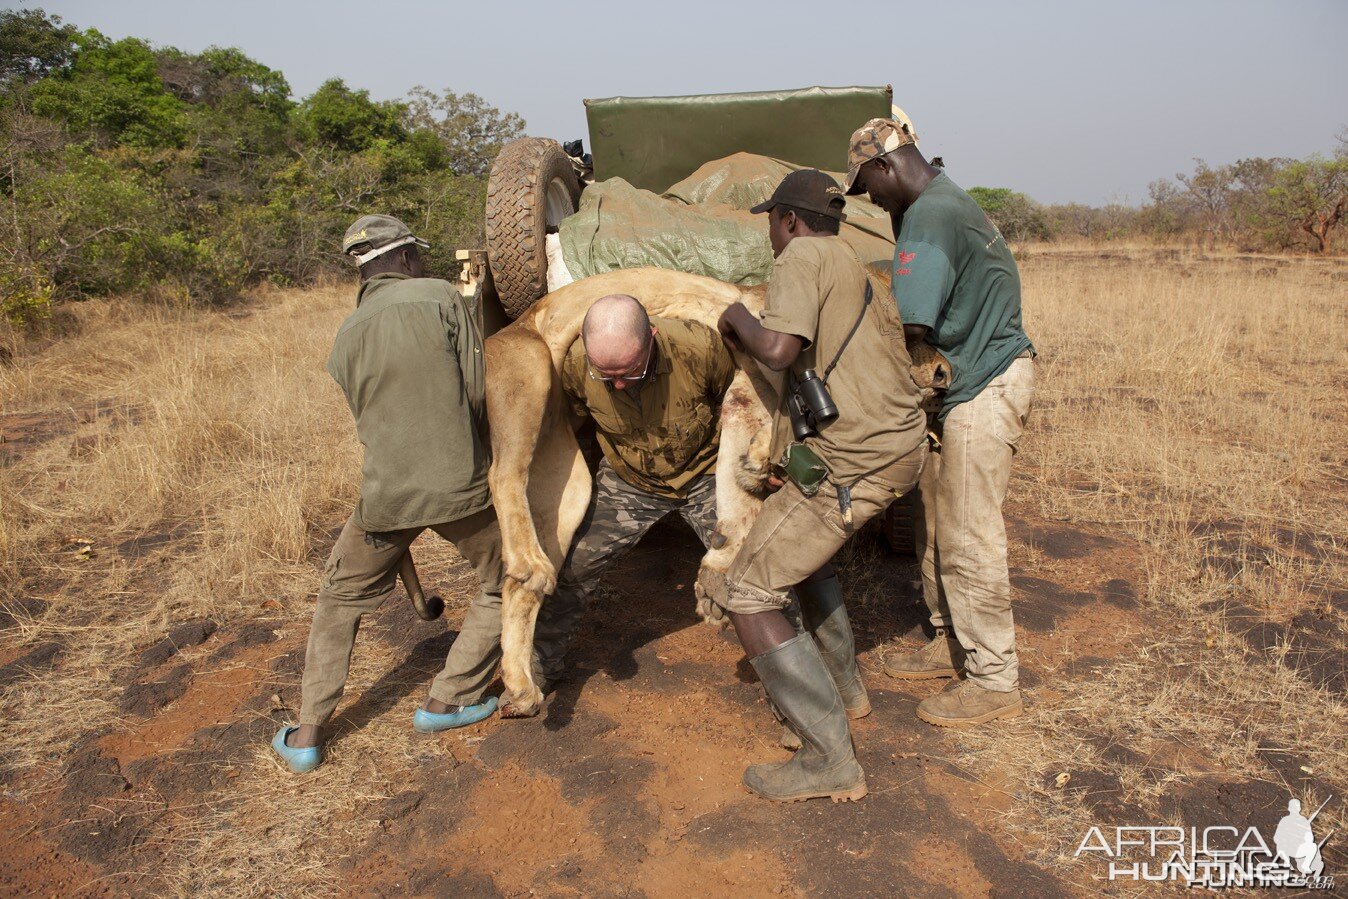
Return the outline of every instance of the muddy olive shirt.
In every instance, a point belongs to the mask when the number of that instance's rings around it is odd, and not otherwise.
[[[614,390],[608,383],[591,377],[582,339],[574,342],[563,363],[562,385],[576,415],[592,417],[603,454],[618,476],[630,485],[662,498],[682,498],[692,481],[714,472],[719,443],[719,410],[736,368],[718,333],[700,323],[652,316],[656,332],[652,368],[637,390]]]
[[[926,435],[925,417],[919,408],[920,395],[911,374],[902,323],[893,304],[874,294],[868,307],[865,302],[866,273],[853,250],[839,236],[795,237],[774,262],[760,323],[768,329],[801,337],[807,345],[790,370],[796,375],[813,368],[820,379],[855,325],[861,320],[826,384],[840,415],[819,428],[819,434],[804,441],[827,463],[834,481],[849,484],[896,461],[918,447]],[[790,418],[784,402],[775,415],[773,457],[776,461],[792,438]]]
[[[939,416],[942,420],[954,406],[972,399],[1023,352],[1034,349],[1021,324],[1021,292],[1017,266],[1001,233],[972,198],[943,173],[934,178],[904,215],[896,243],[892,290],[904,323],[929,326],[929,338],[952,363],[952,379]]]
[[[453,521],[482,510],[490,504],[487,476],[490,458],[485,404],[482,341],[476,320],[461,295],[443,280],[383,273],[363,283],[357,296],[357,309],[339,328],[326,368],[344,391],[364,450],[363,481],[354,520],[365,531],[380,532]]]

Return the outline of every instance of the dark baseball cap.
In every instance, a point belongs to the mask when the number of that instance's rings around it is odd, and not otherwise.
[[[841,222],[847,220],[844,213],[845,199],[843,190],[831,176],[817,169],[802,169],[790,173],[783,179],[769,199],[752,207],[749,211],[756,214],[769,212],[774,206],[784,205],[825,215],[836,219]]]

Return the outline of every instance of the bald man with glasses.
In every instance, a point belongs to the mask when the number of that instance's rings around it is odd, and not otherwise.
[[[596,301],[586,315],[581,334],[562,364],[562,388],[576,417],[593,421],[603,458],[598,468],[591,504],[559,576],[557,592],[544,601],[536,626],[535,647],[547,686],[563,676],[565,652],[604,569],[618,555],[637,543],[656,522],[674,511],[683,516],[706,547],[715,528],[715,477],[721,403],[734,375],[734,362],[716,330],[698,323],[660,317],[651,318],[636,297],[615,294]]]

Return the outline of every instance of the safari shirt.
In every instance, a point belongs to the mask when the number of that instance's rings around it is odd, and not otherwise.
[[[1021,323],[1021,291],[1017,265],[1001,233],[972,198],[943,173],[934,178],[903,216],[896,243],[892,291],[904,323],[931,327],[930,341],[950,360],[953,375],[938,417],[943,420],[954,406],[973,399],[1023,352],[1034,349]]]
[[[825,385],[839,411],[838,418],[820,427],[818,435],[804,441],[823,459],[835,481],[849,486],[860,478],[892,464],[919,446],[926,434],[926,416],[919,410],[920,394],[912,378],[902,323],[894,306],[881,293],[865,306],[866,272],[854,252],[840,236],[795,237],[774,262],[760,323],[769,330],[799,336],[807,344],[790,370],[796,375],[813,368],[820,379],[860,317],[860,323]],[[775,419],[772,458],[777,461],[793,437],[787,401],[789,381]]]
[[[563,363],[562,385],[576,415],[593,417],[601,450],[616,474],[627,483],[656,496],[682,499],[691,482],[714,472],[719,444],[719,417],[721,404],[735,372],[734,362],[717,332],[699,323],[653,316],[651,321],[656,330],[652,368],[636,392],[611,388],[610,383],[592,378],[582,339],[572,345]]]
[[[366,532],[381,532],[454,521],[490,506],[487,476],[490,459],[485,403],[482,341],[476,320],[462,296],[445,281],[389,273],[375,276],[360,286],[356,309],[339,328],[326,368],[346,396],[364,452],[360,499],[355,511],[354,522]]]

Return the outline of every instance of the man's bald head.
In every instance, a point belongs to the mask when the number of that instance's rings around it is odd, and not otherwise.
[[[592,366],[604,374],[612,375],[629,372],[647,357],[652,333],[649,317],[639,300],[627,295],[610,295],[599,299],[591,306],[584,319],[582,333],[586,354]]]

